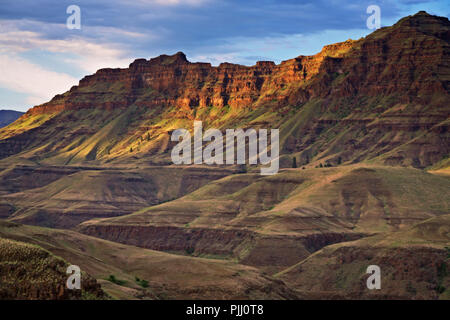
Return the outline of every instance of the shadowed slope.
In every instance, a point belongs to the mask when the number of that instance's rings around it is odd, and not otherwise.
[[[196,191],[179,199],[117,218],[90,220],[78,226],[82,232],[111,240],[164,251],[191,252],[197,255],[221,255],[227,257],[236,257],[244,263],[268,268],[272,271],[300,257],[304,257],[328,244],[357,238],[364,234],[398,229],[428,218],[449,212],[450,182],[449,178],[428,174],[416,169],[377,167],[363,167],[356,165],[335,168],[287,170],[271,177],[262,177],[256,174],[242,174],[230,176],[210,183]]]
[[[26,167],[6,169],[0,174],[9,190],[15,191],[15,183],[19,191],[26,182],[29,188],[22,191],[3,194],[0,198],[0,213],[3,217],[20,222],[36,225],[67,228],[74,226],[83,221],[98,217],[107,217],[127,214],[145,207],[177,198],[191,192],[213,180],[221,178],[233,172],[226,169],[208,168],[200,170],[196,168],[168,167],[152,167],[145,169],[128,169],[80,168],[67,166],[62,168],[57,167],[37,168]],[[29,181],[37,178],[41,179],[33,184],[38,188],[30,188]]]
[[[301,296],[312,298],[323,298],[384,299],[388,298],[415,299],[450,299],[450,275],[448,271],[450,266],[450,215],[443,215],[419,223],[412,227],[396,232],[388,233],[362,239],[356,241],[337,244],[326,247],[297,264],[278,274],[278,278],[282,279],[298,290]],[[381,290],[368,291],[365,285],[367,277],[366,270],[369,265],[378,265],[381,269]]]
[[[79,266],[83,270],[97,278],[106,292],[115,298],[126,299],[291,299],[297,297],[280,281],[274,280],[253,268],[226,261],[185,257],[129,246],[94,238],[71,231],[19,225],[0,221],[0,237],[36,244],[55,254],[64,258]],[[105,281],[110,275],[114,275],[116,279],[124,281],[120,285]],[[148,281],[148,288],[143,287],[136,281],[136,277]],[[27,260],[23,263],[31,263]]]
[[[23,115],[23,112],[16,111],[12,110],[0,110],[0,128],[4,127],[8,125],[16,120],[22,115]]]

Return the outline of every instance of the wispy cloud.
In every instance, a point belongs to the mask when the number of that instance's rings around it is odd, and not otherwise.
[[[63,93],[78,83],[79,79],[67,73],[63,70],[59,71],[51,70],[42,66],[37,63],[21,57],[22,54],[35,50],[43,50],[47,52],[59,54],[60,64],[70,66],[80,69],[82,74],[93,73],[99,69],[107,67],[127,67],[132,60],[128,51],[118,44],[98,41],[99,38],[122,37],[138,40],[144,38],[149,38],[151,35],[128,31],[110,27],[92,27],[85,31],[96,38],[73,36],[63,39],[46,38],[45,30],[50,25],[40,22],[25,20],[2,20],[0,24],[1,29],[0,38],[0,87],[6,88],[16,92],[23,93],[26,97],[24,101],[30,105],[40,104],[49,100],[56,94]],[[65,30],[65,25],[51,24],[52,31]],[[37,30],[41,31],[30,31],[25,29]]]
[[[0,82],[0,86],[10,89],[17,92],[21,92],[27,94],[26,102],[31,105],[39,104],[47,101],[57,94],[65,92],[72,86],[78,83],[78,79],[72,77],[66,74],[51,71],[44,69],[38,65],[29,62],[23,59],[9,56],[4,54],[0,54]]]
[[[126,67],[130,62],[131,53],[127,46],[122,43],[117,43],[111,42],[111,39],[118,39],[125,38],[129,41],[140,41],[143,39],[157,39],[156,35],[149,33],[145,34],[137,32],[128,31],[117,28],[100,26],[98,27],[87,27],[83,32],[89,36],[75,35],[61,39],[50,38],[44,33],[47,28],[51,27],[53,31],[58,30],[66,32],[65,25],[61,24],[47,24],[40,22],[25,20],[4,20],[0,22],[0,52],[6,53],[10,55],[34,49],[42,49],[50,52],[63,53],[67,54],[66,62],[72,64],[76,64],[86,72],[94,72],[100,68],[109,67]],[[30,30],[40,30],[38,31],[28,31]]]

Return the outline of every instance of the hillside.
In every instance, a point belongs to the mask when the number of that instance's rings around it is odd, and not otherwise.
[[[329,246],[317,252],[306,259],[279,273],[277,277],[284,280],[299,292],[300,296],[307,296],[311,297],[311,293],[315,298],[392,299],[450,299],[450,275],[448,271],[450,266],[450,214],[422,221],[410,228],[397,232],[379,235],[355,241]],[[368,276],[365,271],[368,265],[380,265],[382,272],[382,287],[380,291],[370,292],[364,287],[365,280]]]
[[[420,12],[413,16],[406,17],[391,27],[382,28],[362,39],[325,46],[321,52],[313,56],[300,56],[277,65],[264,60],[251,67],[224,63],[215,68],[207,63],[190,63],[182,52],[171,56],[163,55],[150,60],[138,59],[125,69],[104,69],[84,78],[68,92],[56,96],[49,102],[31,109],[15,123],[0,131],[0,158],[12,161],[26,159],[43,164],[122,163],[170,163],[169,152],[174,144],[169,141],[169,132],[178,128],[192,129],[194,119],[203,120],[205,128],[225,128],[248,127],[281,128],[281,154],[299,157],[299,165],[335,164],[369,161],[390,165],[404,165],[423,168],[436,164],[448,158],[449,149],[448,136],[450,53],[448,38],[450,23],[447,19]],[[290,157],[283,156],[282,166],[291,166]]]
[[[99,284],[94,279],[84,272],[82,274],[81,290],[70,290],[66,288],[67,275],[66,270],[70,264],[58,257],[38,246],[18,241],[7,239],[0,237],[0,299],[6,299],[11,300],[15,299],[50,300],[75,299],[103,299],[108,298],[101,289]],[[7,226],[12,227],[9,223]]]
[[[67,276],[59,271],[64,264],[56,264],[57,267],[47,267],[48,264],[55,265],[49,252],[53,253],[78,265],[82,271],[91,274],[111,297],[117,299],[293,299],[297,296],[281,281],[275,280],[253,268],[241,265],[231,261],[186,257],[123,245],[83,235],[72,231],[25,226],[0,220],[0,261],[15,261],[17,268],[34,271],[25,278],[20,278],[23,292],[33,292],[32,286],[42,287],[47,274],[51,275],[54,269],[58,268],[58,283],[65,283]],[[13,249],[15,258],[18,252],[10,244],[16,244],[25,253],[19,262],[8,257]],[[16,278],[8,274],[0,273],[9,282],[15,283]],[[108,280],[112,274],[118,280],[114,282]],[[39,268],[35,268],[33,263],[40,263]],[[3,288],[0,281],[0,293]],[[33,298],[45,298],[41,295]],[[89,283],[86,278],[82,283]],[[44,247],[46,251],[36,246]],[[146,282],[137,281],[137,278]]]
[[[144,169],[118,169],[80,168],[72,167],[68,168],[42,167],[36,170],[29,166],[12,166],[0,173],[0,180],[3,186],[7,187],[4,195],[0,195],[0,217],[7,218],[24,223],[42,225],[40,226],[67,228],[75,226],[81,222],[92,218],[118,216],[131,213],[140,209],[172,200],[191,192],[213,180],[229,175],[232,171],[225,169],[220,170],[189,168],[152,167]]]
[[[114,218],[89,220],[79,225],[78,229],[84,233],[114,241],[163,251],[193,254],[197,256],[218,256],[237,259],[242,263],[260,267],[269,272],[277,272],[329,244],[356,239],[376,233],[399,230],[431,217],[443,215],[450,212],[450,180],[415,169],[380,167],[363,167],[356,165],[319,169],[290,169],[270,177],[262,177],[257,174],[241,174],[229,176],[212,182],[192,193],[173,201],[141,210],[135,213]]]
[[[448,269],[450,197],[450,20],[421,11],[359,39],[328,45],[315,55],[297,57],[277,64],[262,60],[251,66],[223,63],[219,65],[188,61],[184,52],[133,61],[128,68],[100,70],[81,79],[77,86],[30,110],[0,131],[0,266],[15,265],[0,276],[0,298],[95,298],[90,295],[73,297],[42,282],[39,273],[60,284],[66,263],[75,263],[113,299],[285,299],[316,298],[374,299],[383,298],[422,299],[450,299]],[[176,143],[170,140],[173,130],[185,127],[192,132],[194,119],[203,121],[203,129],[218,128],[222,133],[231,128],[280,129],[280,170],[276,175],[262,176],[257,165],[174,165],[169,154]],[[383,269],[383,290],[375,293],[365,291],[365,266],[378,263]],[[1,289],[4,281],[19,283],[14,292]],[[37,266],[35,272],[21,279],[23,269]]]

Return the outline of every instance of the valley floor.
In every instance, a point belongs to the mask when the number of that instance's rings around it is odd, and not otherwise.
[[[252,172],[239,173],[224,169],[206,167],[153,167],[129,169],[119,168],[65,167],[17,165],[4,168],[0,173],[0,238],[34,245],[71,264],[77,265],[90,277],[94,277],[108,297],[118,299],[419,299],[450,299],[450,294],[450,200],[450,178],[444,174],[431,174],[419,169],[358,164],[331,168],[285,169],[275,176],[264,177]],[[366,288],[367,270],[368,265],[379,265],[382,271],[382,289],[373,291]],[[1,263],[21,265],[13,257]],[[17,297],[25,289],[17,288]]]

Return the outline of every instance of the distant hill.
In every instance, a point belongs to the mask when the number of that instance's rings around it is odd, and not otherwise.
[[[22,115],[25,113],[17,111],[11,110],[0,110],[0,128],[8,125],[16,120]]]

